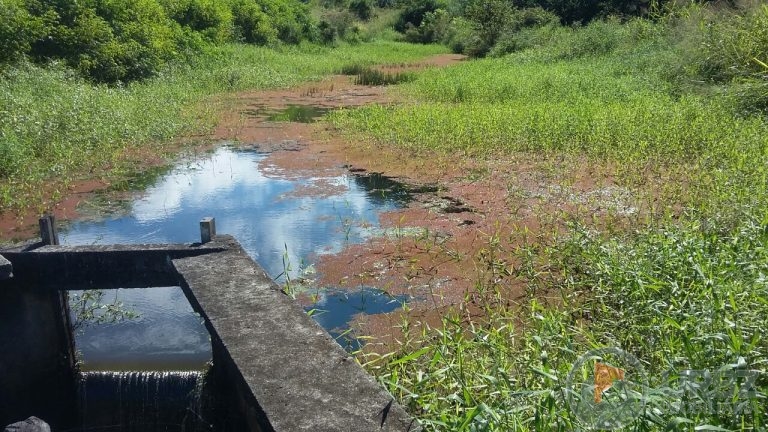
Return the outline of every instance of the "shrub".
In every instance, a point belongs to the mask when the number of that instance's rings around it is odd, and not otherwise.
[[[144,78],[155,74],[169,60],[181,56],[183,48],[192,48],[194,44],[181,44],[183,33],[178,25],[169,19],[161,5],[155,0],[95,0],[87,2],[17,0],[0,0],[2,18],[0,28],[0,61],[6,62],[18,59],[25,55],[38,62],[61,59],[85,76],[100,82],[125,81]]]
[[[179,56],[177,40],[181,37],[181,29],[168,18],[161,5],[154,0],[103,0],[97,3],[96,13],[110,29],[113,36],[109,43],[95,50],[94,57],[101,60],[96,62],[87,74],[101,81],[134,80],[154,75],[167,61]]]
[[[254,0],[236,0],[232,6],[234,30],[236,39],[249,43],[261,45],[267,45],[277,40],[277,31],[272,25],[269,17]]]
[[[172,19],[178,23],[204,35],[208,40],[216,43],[220,43],[231,39],[232,35],[233,20],[232,11],[226,2],[211,0],[163,0],[168,14]]]
[[[336,28],[327,21],[323,20],[318,24],[318,29],[319,37],[320,41],[325,44],[333,44],[338,36]]]
[[[372,16],[373,10],[373,6],[371,0],[352,0],[349,5],[349,10],[355,14],[359,18],[365,21],[369,20]]]
[[[0,63],[4,63],[16,60],[20,58],[29,52],[34,41],[40,38],[44,31],[44,24],[41,18],[31,16],[28,11],[24,8],[22,2],[18,0],[0,0]]]
[[[759,2],[733,9],[715,9],[696,6],[683,10],[672,28],[668,37],[677,42],[674,59],[667,69],[666,78],[682,87],[695,87],[713,84],[717,85],[730,84],[727,93],[730,99],[737,109],[743,111],[764,110],[768,109],[768,69],[764,65],[768,59],[768,6]]]
[[[469,46],[473,43],[475,37],[471,23],[462,17],[457,17],[452,19],[445,38],[445,42],[454,53],[466,53]]]
[[[513,10],[508,2],[504,0],[475,0],[468,5],[465,12],[465,16],[472,24],[477,37],[475,43],[468,47],[468,54],[477,57],[485,56],[495,44],[499,36],[512,17]]]
[[[559,28],[559,19],[556,15],[541,8],[537,7],[514,10],[511,14],[509,22],[497,39],[493,47],[489,53],[492,56],[498,56],[521,50],[551,42],[551,38],[542,38],[554,29]],[[544,30],[539,30],[543,27],[547,28]]]
[[[440,8],[445,8],[445,4],[440,0],[415,0],[404,7],[395,24],[395,29],[403,34],[410,28],[418,28],[422,23],[426,14],[434,11]]]
[[[321,22],[318,28],[320,35],[320,39],[327,44],[332,44],[337,38],[345,40],[351,40],[354,42],[356,37],[355,16],[347,10],[330,10],[325,13]]]
[[[626,28],[615,19],[592,21],[589,25],[572,32],[571,37],[563,39],[563,43],[561,47],[560,57],[569,59],[587,56],[603,55],[612,52],[623,40],[626,35]]]
[[[258,0],[263,11],[271,18],[272,27],[276,28],[278,39],[287,43],[294,44],[306,39],[313,39],[315,28],[307,5],[294,0]]]
[[[419,43],[426,43],[443,42],[448,36],[451,22],[451,18],[448,12],[443,9],[439,9],[425,14],[420,26],[416,27],[409,25],[405,33],[405,39],[410,42]]]

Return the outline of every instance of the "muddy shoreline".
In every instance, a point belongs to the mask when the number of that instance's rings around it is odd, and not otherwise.
[[[512,232],[535,232],[541,228],[543,213],[601,211],[585,203],[589,197],[611,192],[612,179],[608,171],[599,172],[577,161],[564,161],[553,171],[552,160],[506,155],[478,160],[457,155],[404,155],[396,149],[346,137],[324,122],[275,121],[270,117],[273,113],[291,107],[313,107],[321,110],[353,107],[369,104],[395,104],[400,96],[391,87],[354,85],[354,76],[331,76],[324,80],[289,89],[247,92],[229,96],[223,102],[227,109],[210,137],[193,149],[200,151],[224,142],[269,153],[259,166],[262,172],[279,177],[312,177],[317,186],[300,192],[311,195],[334,194],[322,187],[324,179],[347,173],[380,173],[406,185],[412,192],[413,201],[405,208],[380,215],[382,235],[346,248],[339,253],[319,256],[316,266],[320,278],[317,284],[351,289],[374,286],[395,295],[408,295],[419,300],[410,304],[409,319],[416,324],[437,324],[446,309],[473,304],[478,278],[484,277],[483,256],[492,242],[500,239],[504,248],[513,247]],[[385,348],[398,331],[394,329],[402,320],[402,312],[363,316],[357,324],[360,331],[379,340],[369,346]],[[110,186],[93,179],[75,185],[53,209],[59,219],[78,218],[77,206],[93,197],[93,193]],[[0,235],[5,239],[33,237],[36,230],[36,217],[29,215],[0,215]],[[384,68],[388,73],[427,67],[446,67],[464,60],[459,55],[440,55],[415,65]],[[504,302],[514,303],[525,294],[524,284],[512,283],[504,296]],[[543,165],[551,172],[568,173],[569,178],[547,179]]]

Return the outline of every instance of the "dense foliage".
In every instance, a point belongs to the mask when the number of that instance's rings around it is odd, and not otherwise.
[[[0,0],[0,64],[12,62],[25,57],[39,63],[63,61],[83,75],[96,81],[111,83],[145,78],[157,74],[165,64],[175,60],[183,60],[209,45],[237,41],[263,45],[279,41],[294,43],[315,37],[315,30],[307,5],[295,0],[87,0],[76,2],[65,0]]]

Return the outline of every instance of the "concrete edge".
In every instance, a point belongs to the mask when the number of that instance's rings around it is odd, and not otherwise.
[[[10,261],[9,261],[4,257],[0,254],[0,280],[8,279],[13,276],[13,267]]]
[[[214,352],[227,358],[214,358],[214,366],[231,364],[236,367],[226,375],[239,382],[236,387],[247,393],[239,396],[240,400],[256,402],[258,416],[265,416],[254,421],[264,430],[285,431],[419,431],[420,427],[378,382],[374,379],[293,300],[281,292],[279,288],[245,252],[236,241],[217,239],[226,241],[227,250],[219,254],[176,259],[171,261],[185,283],[184,288],[193,306],[204,318],[214,344]]]

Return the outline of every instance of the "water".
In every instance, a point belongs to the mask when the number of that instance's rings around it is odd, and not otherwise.
[[[199,220],[206,216],[215,216],[218,232],[234,235],[250,256],[274,277],[287,272],[292,278],[302,278],[317,255],[339,252],[347,243],[362,241],[376,231],[379,213],[403,206],[408,200],[407,192],[397,184],[382,176],[359,176],[348,174],[330,178],[282,178],[266,172],[258,165],[267,156],[257,152],[222,147],[207,158],[177,167],[162,177],[122,211],[106,218],[76,222],[65,228],[60,236],[62,244],[165,243],[187,243],[199,241]],[[122,357],[132,369],[171,369],[186,368],[184,357],[194,363],[207,333],[179,290],[150,288],[115,292],[122,301],[132,304],[143,318],[137,323],[126,322],[99,329],[86,327],[76,338],[77,347],[84,351],[85,367],[109,368]],[[337,291],[323,291],[319,307],[328,311],[317,317],[321,324],[337,333],[351,318],[347,303],[334,301]],[[393,310],[398,303],[376,291],[367,291],[366,314]],[[145,365],[141,364],[142,355],[147,359]],[[184,331],[170,331],[174,326]]]
[[[358,314],[384,313],[393,311],[399,308],[406,302],[411,299],[406,295],[393,296],[381,290],[368,287],[364,287],[356,290],[336,289],[327,289],[320,293],[318,301],[314,305],[305,307],[308,312],[312,314],[313,318],[331,334],[343,346],[351,351],[361,348],[361,343],[356,337],[348,332],[348,323]]]
[[[77,347],[85,360],[81,367],[82,371],[100,371],[163,370],[171,369],[192,371],[204,369],[210,358],[210,340],[201,318],[193,310],[180,287],[156,287],[144,289],[129,289],[103,290],[104,296],[101,303],[121,302],[126,310],[139,312],[139,316],[119,322],[96,325],[85,325],[77,329],[76,338]],[[79,295],[83,293],[75,291],[70,295]]]
[[[108,431],[119,430],[125,432],[164,431],[198,431],[208,430],[209,423],[203,404],[203,376],[198,372],[91,372],[81,373],[78,385],[78,395],[81,430],[94,431]]]

